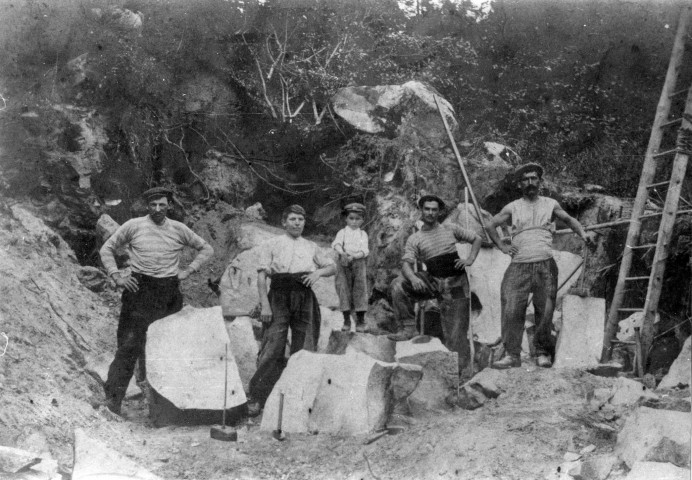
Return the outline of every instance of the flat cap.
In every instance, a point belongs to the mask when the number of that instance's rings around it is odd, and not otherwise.
[[[544,170],[542,166],[536,163],[526,163],[516,167],[514,172],[514,176],[517,181],[521,180],[522,176],[526,173],[532,172],[536,172],[541,179],[543,176]]]
[[[342,211],[342,212],[346,214],[351,212],[358,213],[362,215],[366,212],[366,208],[363,204],[355,202],[354,203],[350,203],[345,206],[344,207]]]
[[[142,193],[141,198],[148,199],[152,197],[162,197],[164,196],[168,198],[172,197],[173,192],[170,188],[164,187],[156,187],[149,189]]]
[[[446,205],[444,201],[439,197],[435,195],[431,194],[426,194],[428,195],[424,195],[418,200],[418,204],[419,208],[423,208],[423,204],[426,202],[432,201],[436,201],[437,202],[440,209],[440,210],[444,210],[446,209]]]

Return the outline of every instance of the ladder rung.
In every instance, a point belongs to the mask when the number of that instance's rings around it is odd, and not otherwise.
[[[659,216],[661,216],[665,213],[662,211],[660,212],[646,214],[639,216],[640,219],[651,218]]]
[[[670,183],[670,181],[665,181],[661,182],[650,184],[645,187],[648,189],[655,188],[660,186],[669,185]]]
[[[658,153],[653,155],[653,158],[659,158],[673,154],[677,153],[678,151],[678,149],[676,148],[674,149],[673,149]]]
[[[645,244],[633,246],[630,247],[630,249],[639,249],[650,248],[654,248],[658,245],[654,243],[650,243],[652,244]]]
[[[649,280],[650,277],[648,276],[635,276],[633,277],[625,277],[625,281],[634,281]]]
[[[688,93],[688,89],[683,89],[674,92],[669,95],[668,98],[673,98],[684,93]]]
[[[644,310],[644,308],[619,308],[618,311],[623,312],[643,312]]]
[[[679,124],[682,122],[682,118],[678,118],[678,119],[671,120],[661,124],[660,128],[665,128],[674,125]]]

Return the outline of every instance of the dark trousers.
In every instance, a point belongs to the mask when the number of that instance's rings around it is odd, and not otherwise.
[[[339,299],[339,310],[343,312],[346,311],[367,312],[368,308],[367,275],[366,262],[365,258],[353,260],[350,265],[344,266],[337,262],[337,270],[335,280],[336,291]]]
[[[122,295],[122,307],[117,332],[117,348],[115,357],[109,368],[107,381],[104,386],[106,397],[118,403],[122,402],[131,379],[138,359],[140,359],[141,374],[144,375],[144,354],[147,328],[155,321],[182,310],[183,298],[179,288],[179,282],[178,277],[156,278],[136,273],[132,275],[139,281],[139,290],[135,293],[125,290]]]
[[[271,288],[268,293],[268,297],[272,312],[272,320],[270,324],[263,324],[261,346],[258,354],[257,369],[250,382],[249,389],[249,396],[251,401],[258,402],[263,406],[286,365],[285,353],[289,326],[292,333],[290,355],[302,349],[313,351],[317,349],[321,319],[318,302],[311,288],[300,286],[286,289]]]
[[[533,295],[536,329],[534,339],[534,344],[536,355],[551,355],[554,349],[552,334],[552,322],[557,292],[558,268],[553,258],[543,261],[527,263],[511,263],[505,272],[501,286],[501,320],[502,338],[506,352],[511,355],[521,355],[521,346],[529,295]]]
[[[468,297],[469,287],[467,275],[465,274],[445,278],[429,277],[437,287],[439,294],[436,298],[429,294],[421,294],[412,290],[411,282],[402,275],[394,279],[391,286],[392,305],[399,325],[408,328],[416,328],[416,323],[414,306],[415,302],[438,298],[440,314],[445,346],[451,351],[457,352],[460,371],[467,367],[470,360],[470,345],[467,337],[469,325],[469,301]]]

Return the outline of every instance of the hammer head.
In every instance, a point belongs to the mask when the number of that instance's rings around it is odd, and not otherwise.
[[[216,440],[223,441],[237,441],[237,431],[233,429],[229,428],[225,426],[212,426],[210,432],[211,438]]]
[[[273,438],[279,441],[283,441],[287,438],[282,430],[274,430],[272,433]]]

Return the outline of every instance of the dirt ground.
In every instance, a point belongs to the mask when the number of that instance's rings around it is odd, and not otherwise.
[[[209,426],[169,426],[155,429],[149,420],[145,398],[125,401],[123,419],[98,406],[103,399],[101,385],[84,370],[89,358],[100,353],[114,351],[116,320],[120,304],[117,292],[109,288],[95,294],[78,280],[79,267],[63,240],[19,209],[5,206],[0,209],[0,330],[8,336],[7,346],[0,360],[0,444],[48,454],[60,463],[60,473],[68,479],[73,465],[73,431],[79,427],[163,478],[174,479],[446,479],[531,479],[560,478],[558,470],[566,451],[579,452],[584,446],[595,445],[594,455],[612,451],[620,413],[598,421],[614,426],[605,428],[588,419],[601,414],[588,403],[593,389],[611,385],[613,380],[578,371],[540,370],[529,364],[508,374],[504,393],[474,412],[457,408],[407,420],[404,433],[384,437],[369,445],[362,444],[366,437],[291,434],[281,443],[259,429],[259,419],[245,419],[238,424],[239,441],[227,443],[211,440]],[[4,346],[0,334],[0,354]]]

